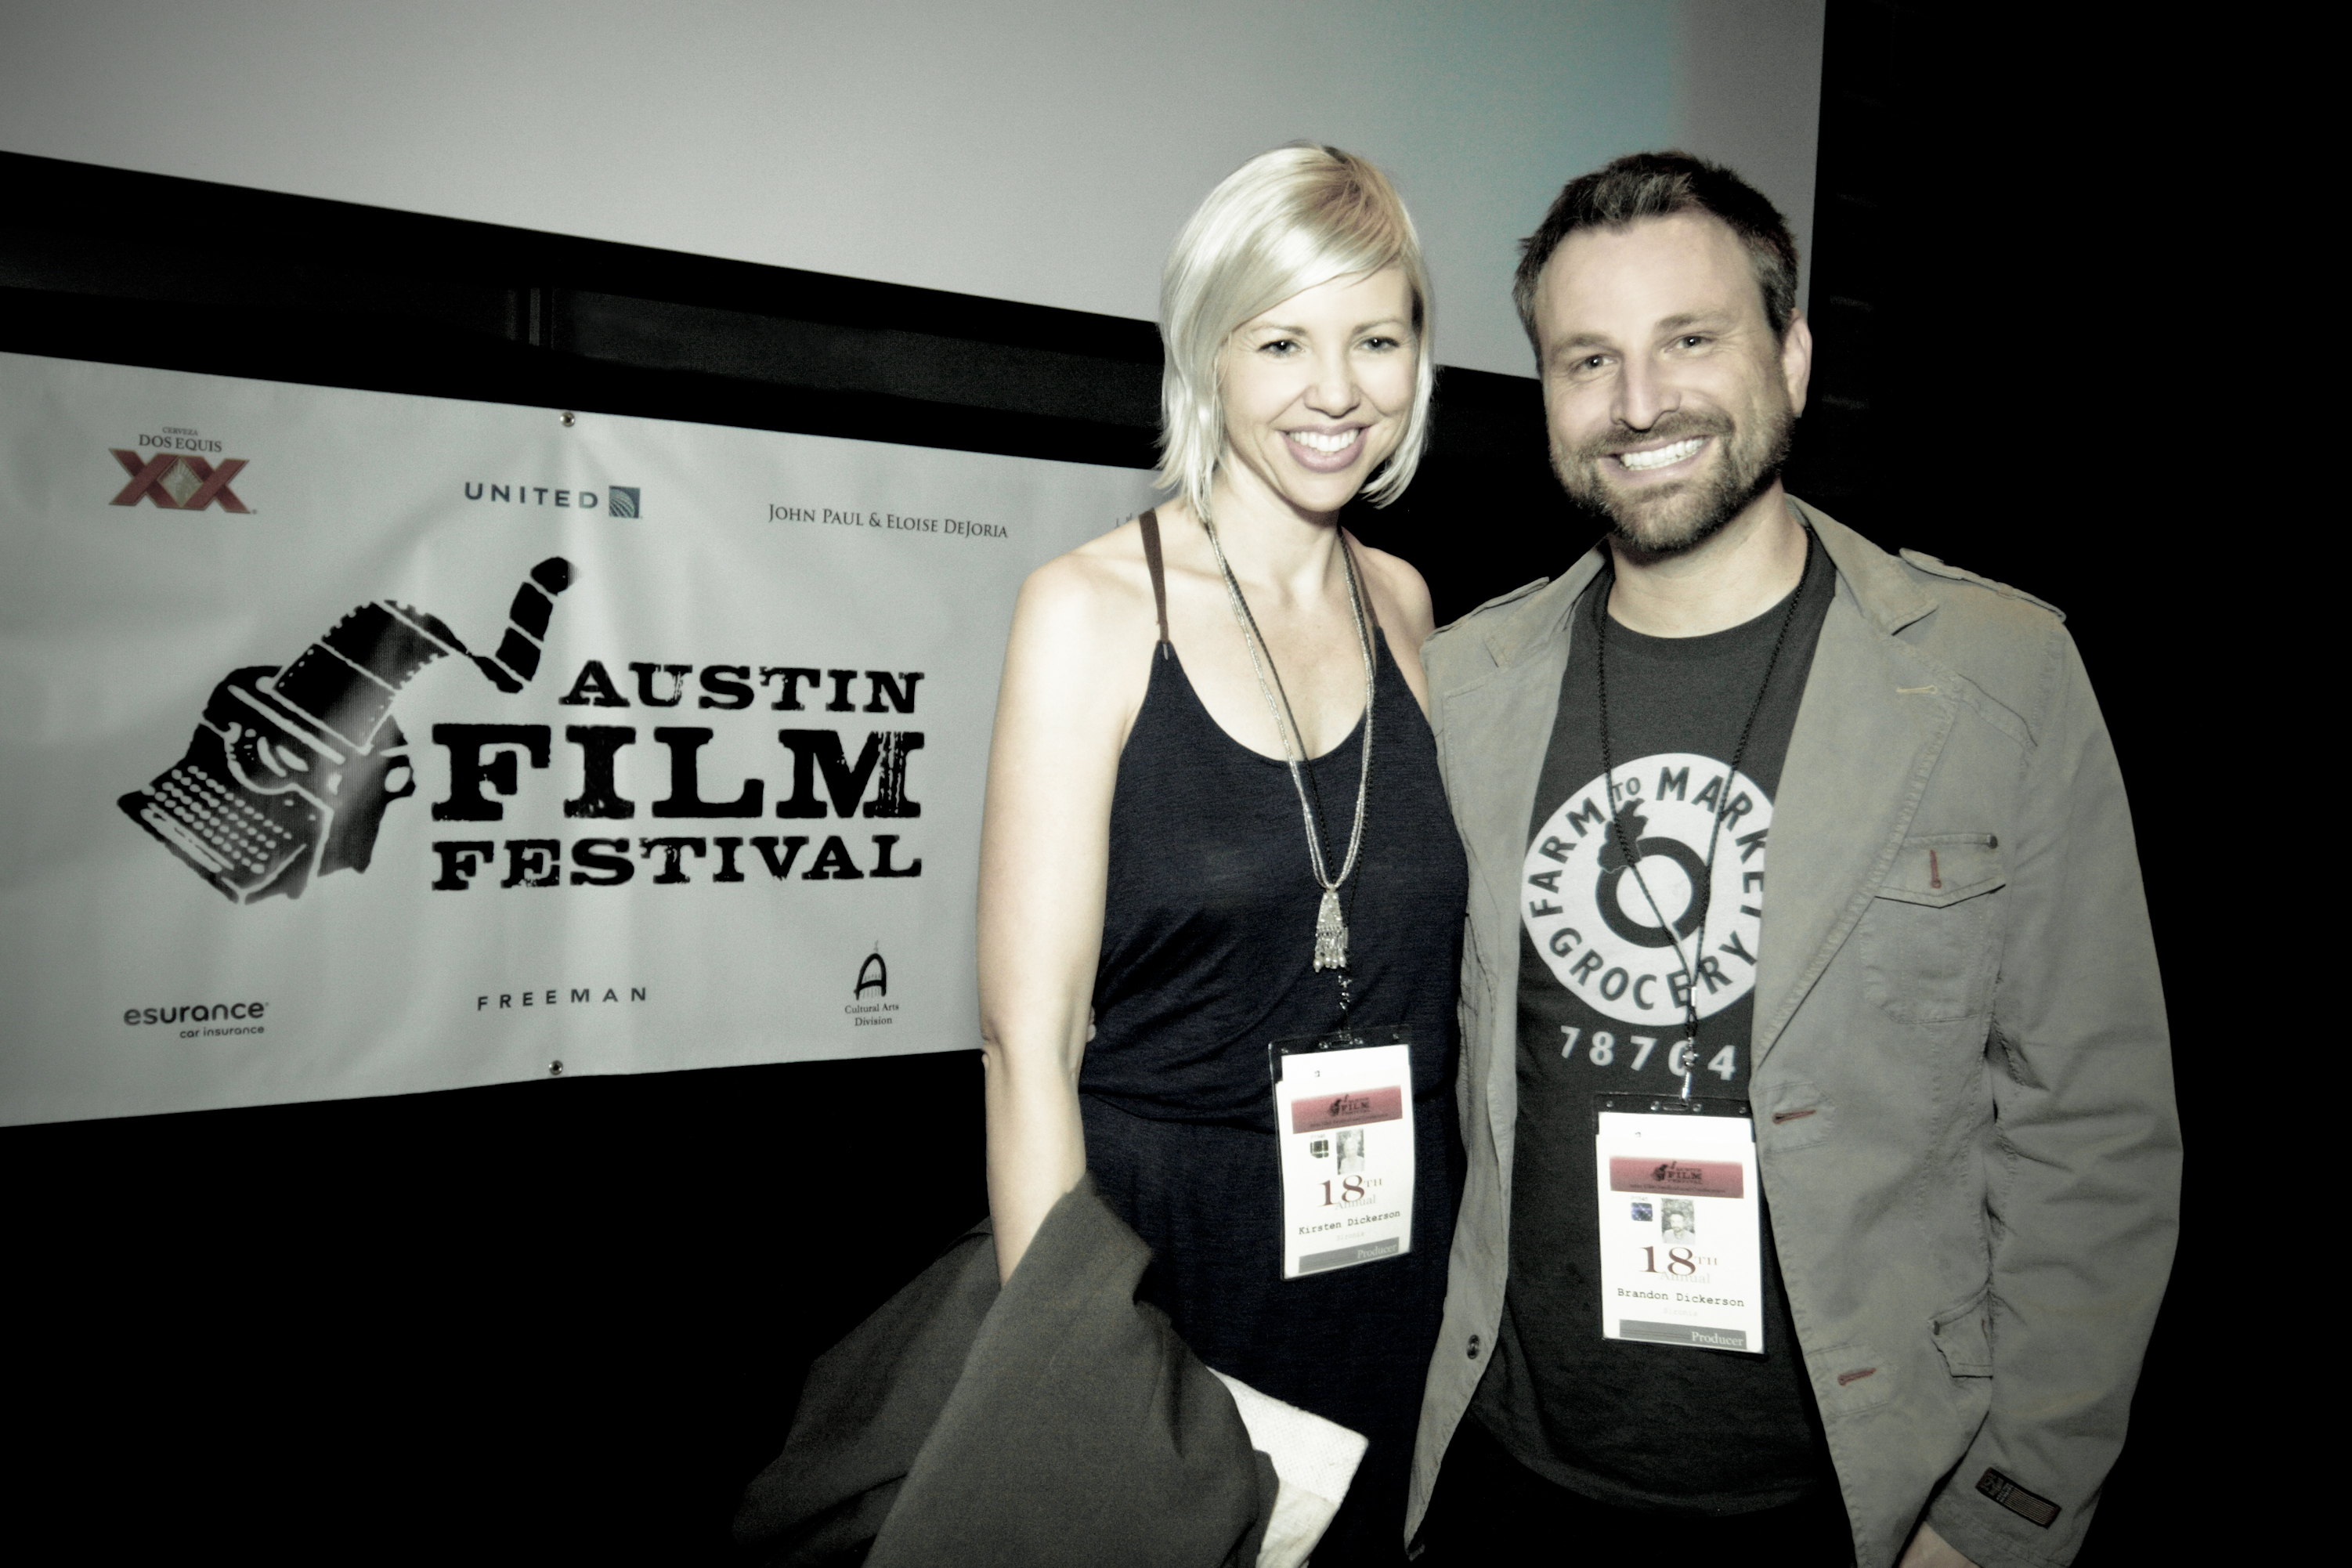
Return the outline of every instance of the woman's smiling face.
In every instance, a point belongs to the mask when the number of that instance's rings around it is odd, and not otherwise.
[[[1402,269],[1392,266],[1375,272],[1334,279],[1296,294],[1243,325],[1230,338],[1220,362],[1228,450],[1226,481],[1242,488],[1262,486],[1297,511],[1324,516],[1337,511],[1360,490],[1403,438],[1417,390],[1418,352],[1411,287]]]

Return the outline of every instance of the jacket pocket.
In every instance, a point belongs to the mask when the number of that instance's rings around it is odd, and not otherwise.
[[[1937,1315],[1932,1321],[1932,1336],[1950,1374],[1956,1377],[1990,1377],[1993,1374],[1990,1310],[1989,1288],[1981,1288],[1965,1302]]]
[[[1907,838],[1863,918],[1858,932],[1868,999],[1897,1020],[1911,1024],[1936,1024],[1979,1016],[1990,1009],[2001,900],[1996,896],[2007,883],[2006,865],[1996,835],[1983,833],[1927,835]]]

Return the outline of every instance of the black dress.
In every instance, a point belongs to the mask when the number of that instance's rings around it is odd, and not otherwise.
[[[1318,1567],[1401,1561],[1403,1501],[1425,1375],[1440,1324],[1462,1161],[1453,1099],[1456,975],[1467,889],[1466,861],[1443,795],[1433,733],[1382,640],[1379,645],[1373,761],[1360,863],[1348,888],[1354,1024],[1411,1027],[1417,1163],[1412,1248],[1404,1257],[1284,1280],[1277,1149],[1265,1047],[1269,1040],[1326,1033],[1339,1023],[1336,977],[1310,968],[1319,889],[1310,869],[1301,811],[1287,766],[1240,745],[1211,719],[1165,642],[1120,762],[1111,814],[1106,921],[1094,999],[1097,1034],[1087,1050],[1079,1085],[1089,1164],[1101,1194],[1156,1254],[1143,1290],[1207,1364],[1367,1436],[1370,1445],[1341,1511],[1314,1555]],[[1359,783],[1361,722],[1344,742],[1312,763],[1324,806],[1327,865],[1343,863]]]

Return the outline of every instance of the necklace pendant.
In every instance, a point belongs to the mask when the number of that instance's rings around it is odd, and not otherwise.
[[[1313,968],[1318,972],[1328,969],[1344,970],[1348,964],[1349,936],[1337,889],[1326,889],[1320,903],[1317,921]]]

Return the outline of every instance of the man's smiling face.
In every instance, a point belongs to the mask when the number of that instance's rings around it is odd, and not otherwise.
[[[1719,531],[1777,479],[1805,393],[1811,337],[1801,320],[1780,340],[1770,331],[1756,275],[1738,237],[1727,225],[1706,213],[1687,212],[1612,228],[1578,229],[1562,241],[1540,274],[1533,308],[1553,464],[1570,495],[1610,518],[1621,543],[1649,554],[1690,549]]]

